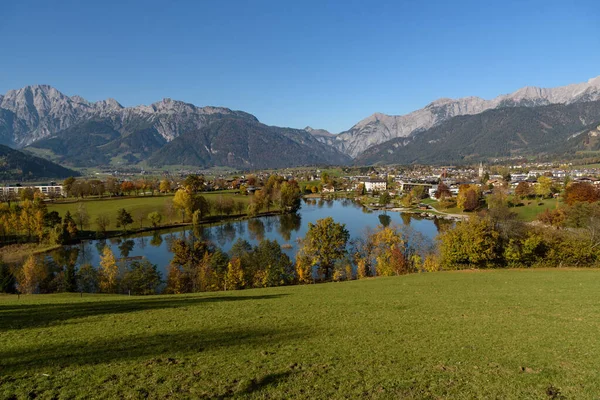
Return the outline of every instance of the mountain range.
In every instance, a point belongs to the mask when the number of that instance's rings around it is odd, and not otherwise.
[[[600,76],[583,83],[575,84],[554,88],[525,87],[509,94],[499,96],[491,100],[487,100],[477,97],[469,97],[457,99],[441,98],[420,109],[405,115],[394,116],[376,113],[362,120],[348,130],[337,135],[333,138],[325,138],[321,140],[335,147],[344,153],[355,157],[371,147],[392,139],[406,137],[417,134],[440,124],[456,116],[478,114],[488,110],[509,107],[534,107],[553,104],[568,104],[600,100]]]
[[[114,166],[139,164],[154,167],[169,165],[226,166],[243,169],[270,168],[325,164],[357,164],[466,161],[488,157],[543,153],[556,154],[588,148],[596,140],[588,140],[587,144],[572,140],[599,121],[600,76],[586,82],[554,88],[525,87],[513,93],[487,100],[477,97],[455,99],[439,99],[416,111],[398,116],[376,113],[364,119],[345,132],[334,134],[322,129],[293,129],[265,125],[251,114],[222,107],[201,107],[167,98],[147,106],[124,107],[112,98],[92,103],[79,96],[68,96],[48,85],[29,86],[0,95],[0,144],[23,150],[70,167]]]

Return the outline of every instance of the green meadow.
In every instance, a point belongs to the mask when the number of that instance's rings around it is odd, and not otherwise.
[[[173,200],[173,195],[158,195],[154,196],[118,197],[95,199],[74,200],[52,203],[48,205],[48,211],[57,211],[62,218],[68,210],[72,214],[76,211],[80,204],[84,204],[90,216],[90,230],[96,230],[95,220],[98,215],[105,214],[110,218],[110,222],[109,230],[117,230],[116,219],[118,210],[124,208],[135,218],[138,212],[146,217],[150,212],[157,211],[163,215],[162,224],[169,222],[165,214],[165,205],[168,200]],[[208,200],[213,201],[217,201],[219,196],[232,198],[236,201],[249,202],[250,197],[229,192],[213,192],[201,193]],[[176,212],[173,217],[173,222],[181,222],[181,218],[180,214]],[[151,226],[147,220],[143,223],[145,227]],[[139,222],[136,220],[132,226],[139,227]]]
[[[80,294],[0,296],[0,398],[299,398],[369,398],[460,399],[483,398],[522,399],[597,398],[600,393],[600,270],[502,270],[429,273],[337,283],[186,295],[141,297]]]

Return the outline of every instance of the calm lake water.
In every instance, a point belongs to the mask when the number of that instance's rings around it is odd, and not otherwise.
[[[169,243],[176,238],[187,237],[191,235],[211,241],[225,251],[229,251],[233,243],[239,238],[245,239],[255,246],[262,239],[277,240],[280,245],[284,245],[284,252],[294,259],[298,246],[298,239],[303,238],[308,230],[308,223],[330,216],[337,222],[344,223],[350,234],[351,239],[362,235],[367,227],[374,228],[383,224],[393,225],[410,232],[426,243],[432,243],[439,230],[440,225],[449,222],[440,220],[424,219],[412,214],[403,214],[396,212],[371,211],[349,200],[334,200],[306,199],[296,216],[291,214],[255,218],[247,220],[229,222],[195,228],[189,227],[158,231],[118,238],[86,241],[78,245],[66,247],[49,255],[56,260],[68,258],[77,259],[77,265],[88,263],[98,267],[100,260],[100,255],[105,245],[109,245],[117,258],[144,258],[156,265],[164,273],[172,258]]]

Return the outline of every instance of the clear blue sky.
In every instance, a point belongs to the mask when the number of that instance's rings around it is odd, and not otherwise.
[[[92,101],[113,97],[126,106],[151,103],[169,97],[200,105],[219,105],[250,112],[267,124],[296,127],[312,126],[339,132],[375,112],[403,114],[419,108],[440,97],[479,96],[489,98],[529,85],[549,87],[582,81],[600,75],[600,1],[576,1],[480,1],[398,1],[380,2],[358,1],[170,1],[4,1],[0,3],[0,93],[30,84],[49,84],[69,95],[78,94]]]

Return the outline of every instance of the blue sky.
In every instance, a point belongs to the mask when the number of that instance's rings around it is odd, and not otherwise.
[[[0,2],[0,93],[30,84],[49,84],[69,95],[80,95],[92,101],[113,97],[126,106],[151,103],[168,97],[200,105],[217,105],[248,111],[267,124],[300,128],[308,125],[337,132],[350,128],[355,123],[373,113],[405,114],[441,97],[460,97],[473,95],[489,98],[529,85],[549,87],[585,81],[600,74],[600,1],[587,1],[401,1],[379,2],[355,1],[142,1],[6,1]]]

